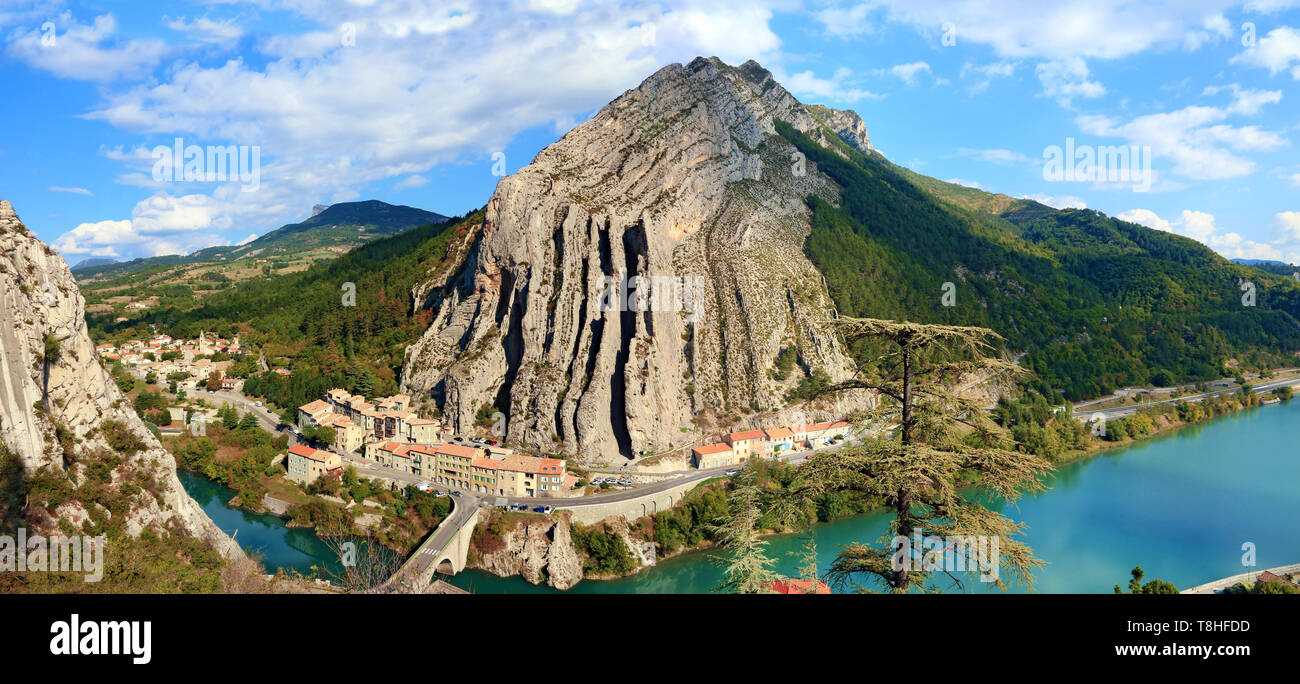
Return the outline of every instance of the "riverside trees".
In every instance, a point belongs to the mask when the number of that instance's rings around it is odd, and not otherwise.
[[[1042,479],[1053,468],[1038,456],[1015,452],[1009,434],[988,417],[982,406],[950,389],[960,382],[983,381],[1020,372],[1015,365],[986,355],[1000,337],[985,328],[922,324],[871,319],[840,318],[839,324],[846,343],[871,338],[885,343],[886,351],[855,377],[827,388],[824,394],[865,388],[879,393],[883,400],[867,417],[875,425],[892,427],[892,434],[822,455],[801,466],[785,505],[793,508],[829,492],[854,492],[883,499],[894,512],[890,536],[939,535],[947,539],[976,537],[998,539],[999,552],[992,558],[981,558],[1029,585],[1033,570],[1042,564],[1025,544],[1013,538],[1024,527],[984,505],[987,497],[1012,502],[1022,493],[1045,490]],[[865,574],[875,576],[896,593],[930,586],[932,571],[897,561],[897,551],[886,544],[861,542],[846,547],[835,560],[828,576],[834,583],[848,583]],[[997,587],[1006,588],[1000,574],[994,573]]]

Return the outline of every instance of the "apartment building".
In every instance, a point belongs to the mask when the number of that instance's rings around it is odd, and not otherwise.
[[[723,440],[730,446],[736,456],[743,462],[752,456],[764,453],[764,443],[766,439],[766,433],[762,430],[750,430],[727,434]]]
[[[692,448],[692,461],[697,469],[708,469],[741,464],[746,461],[734,452],[730,445],[723,442]]]
[[[311,483],[326,475],[342,472],[343,465],[339,456],[333,452],[318,450],[302,444],[296,444],[289,448],[287,459],[287,476],[290,480],[306,485]]]
[[[726,435],[723,442],[694,447],[691,456],[692,464],[698,469],[708,469],[742,464],[756,456],[778,457],[782,454],[799,450],[816,449],[828,446],[835,438],[848,435],[851,429],[850,423],[843,421],[831,421],[822,423],[736,432]]]
[[[794,446],[794,438],[792,428],[784,427],[768,430],[763,430],[764,436],[764,452],[769,455],[778,455],[792,450]]]
[[[382,443],[373,442],[367,446],[367,457],[384,466],[416,475],[439,485],[472,492],[506,497],[542,497],[563,496],[577,479],[568,475],[565,460],[512,453],[494,453],[486,448],[450,444],[430,445],[411,444],[390,441]]]

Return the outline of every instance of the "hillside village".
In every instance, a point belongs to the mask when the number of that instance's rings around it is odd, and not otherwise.
[[[178,378],[178,388],[191,392],[215,373],[222,378],[220,389],[237,389],[240,381],[236,378],[225,378],[224,373],[231,363],[229,359],[215,361],[216,356],[236,357],[244,353],[238,335],[230,339],[208,336],[201,332],[198,338],[192,339],[173,338],[160,333],[147,340],[129,340],[118,345],[100,344],[95,348],[101,358],[109,362],[117,362],[141,375],[153,372],[163,377]]]

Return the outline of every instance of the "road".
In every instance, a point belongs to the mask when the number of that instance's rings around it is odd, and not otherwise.
[[[1219,593],[1228,588],[1240,583],[1255,582],[1260,574],[1267,571],[1284,578],[1295,573],[1300,573],[1300,563],[1262,570],[1257,570],[1217,580],[1181,591],[1182,594],[1206,594]]]
[[[444,521],[435,532],[420,545],[404,568],[412,575],[417,577],[422,576],[440,552],[460,530],[472,515],[480,503],[477,498],[469,495],[452,498],[452,510],[448,520]]]
[[[1139,404],[1089,411],[1085,410],[1087,406],[1094,404],[1102,400],[1094,400],[1074,405],[1076,419],[1087,421],[1098,415],[1104,416],[1107,420],[1132,415],[1139,409],[1148,407],[1185,401],[1200,401],[1207,397],[1217,396],[1236,393],[1240,387],[1228,388]],[[1274,379],[1252,386],[1254,393],[1264,393],[1283,386],[1295,386],[1300,385],[1300,376]]]

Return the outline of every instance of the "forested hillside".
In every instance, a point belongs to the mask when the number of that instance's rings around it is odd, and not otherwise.
[[[1037,373],[1031,382],[1048,397],[1078,400],[1132,384],[1162,385],[1222,377],[1226,360],[1236,358],[1244,368],[1283,365],[1300,346],[1300,283],[1228,261],[1194,240],[1120,221],[1091,210],[1059,210],[934,181],[900,169],[877,155],[868,156],[844,146],[846,160],[781,122],[777,129],[842,188],[839,208],[814,195],[808,199],[814,218],[805,251],[825,276],[840,314],[991,327],[1005,337],[1008,353],[1025,353],[1022,363]],[[1255,306],[1243,305],[1243,279],[1255,285]],[[944,283],[954,284],[952,306],[943,306]],[[871,350],[857,350],[866,359]]]
[[[145,320],[178,337],[190,338],[205,330],[228,336],[240,331],[248,347],[260,347],[272,365],[289,366],[292,375],[258,374],[245,386],[249,393],[267,397],[281,406],[298,405],[319,397],[327,389],[341,386],[362,394],[395,392],[404,349],[427,328],[429,312],[413,313],[412,288],[447,259],[459,259],[469,230],[482,220],[481,213],[425,226],[364,245],[335,260],[296,273],[242,282],[218,298],[212,298],[196,308],[165,308],[147,313]],[[101,318],[94,322],[109,332],[113,324]]]

